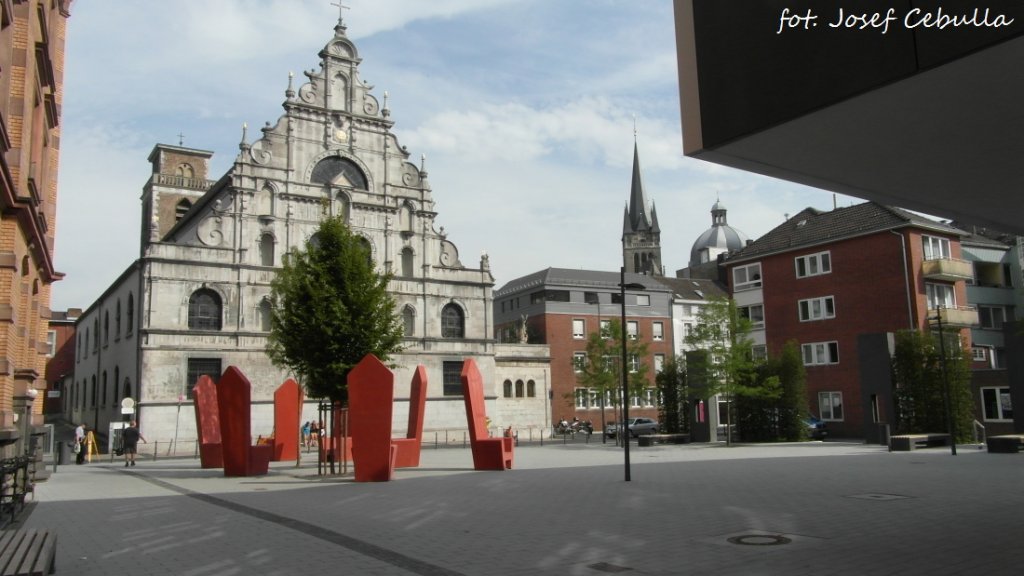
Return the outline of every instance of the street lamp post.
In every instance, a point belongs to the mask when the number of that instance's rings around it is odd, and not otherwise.
[[[624,453],[625,481],[631,481],[629,446],[629,431],[628,426],[629,422],[628,409],[629,401],[628,378],[628,364],[625,291],[627,287],[632,290],[641,290],[645,288],[642,284],[636,283],[625,284],[625,269],[623,265],[620,269],[620,295],[621,317],[621,366],[622,428],[619,432],[623,439]]]
[[[950,436],[951,455],[956,455],[956,444],[955,427],[953,417],[950,386],[947,369],[947,362],[944,333],[943,330],[943,312],[944,306],[937,306],[937,315],[933,318],[929,318],[929,320],[936,320],[939,334],[939,338],[941,359],[941,367],[944,389],[944,406],[946,414],[948,432]]]

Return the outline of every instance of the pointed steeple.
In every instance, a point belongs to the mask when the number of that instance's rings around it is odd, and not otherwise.
[[[624,207],[623,233],[623,237],[633,231],[630,219],[630,213],[628,203]]]
[[[651,229],[654,234],[660,234],[660,228],[658,222],[657,214],[656,211],[656,207],[652,201],[651,208],[651,218],[652,222]]]
[[[629,207],[629,216],[632,230],[633,232],[651,229],[651,221],[647,211],[649,205],[643,184],[638,151],[638,147],[636,141],[634,143],[634,152],[631,189]]]
[[[630,199],[625,209],[622,238],[623,260],[627,272],[656,275],[662,275],[660,240],[660,230],[654,205],[648,201],[643,182],[636,136],[634,130],[634,152]]]

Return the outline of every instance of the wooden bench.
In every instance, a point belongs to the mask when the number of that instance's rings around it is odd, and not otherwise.
[[[27,529],[3,531],[0,535],[0,574],[7,576],[42,576],[55,573],[56,534],[45,530]]]
[[[908,434],[891,436],[890,441],[890,451],[912,451],[919,448],[925,448],[946,446],[950,446],[950,435],[946,433],[930,433],[926,434]]]
[[[988,453],[1019,453],[1024,446],[1024,435],[998,435],[994,436],[989,436],[986,440]]]
[[[642,435],[638,437],[638,446],[652,446],[655,444],[685,444],[690,442],[690,434],[676,433],[674,434],[656,434]]]

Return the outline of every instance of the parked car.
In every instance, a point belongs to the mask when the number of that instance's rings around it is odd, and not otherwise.
[[[636,437],[640,435],[653,434],[658,433],[658,422],[650,418],[641,417],[630,418],[628,426],[630,437]],[[618,423],[613,423],[605,427],[605,434],[609,437],[615,437],[622,426],[622,422]]]
[[[809,437],[814,440],[823,440],[828,436],[828,432],[826,423],[813,415],[809,415],[805,420]]]

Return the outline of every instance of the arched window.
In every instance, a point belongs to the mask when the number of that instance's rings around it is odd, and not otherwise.
[[[527,380],[527,397],[532,398],[536,397],[536,385],[534,380]]]
[[[94,355],[99,349],[100,341],[101,333],[100,335],[99,323],[98,318],[93,321],[93,337],[92,346]]]
[[[97,386],[96,377],[92,375],[91,381],[91,385],[89,394],[90,402],[89,406],[92,408],[96,407],[97,403]]]
[[[191,202],[187,199],[183,199],[176,204],[175,213],[175,220],[176,222],[180,220],[188,213],[192,206]]]
[[[404,277],[414,277],[414,260],[413,249],[407,247],[402,250],[401,257],[401,275]]]
[[[130,379],[126,377],[124,381],[123,388],[123,398],[127,398],[132,397],[132,388],[131,384]]]
[[[21,269],[21,276],[27,276],[29,273],[29,267],[30,261],[28,256],[23,256],[22,260]]]
[[[120,381],[119,374],[119,367],[115,367],[114,374],[113,384],[112,388],[113,396],[113,406],[117,407],[119,390],[118,389],[118,382]]]
[[[411,337],[415,335],[415,310],[410,306],[405,306],[402,312],[402,316],[404,331],[404,336]]]
[[[115,314],[115,339],[119,339],[121,332],[121,304],[119,298],[116,303]]]
[[[188,311],[188,328],[198,330],[221,330],[221,303],[219,295],[211,289],[201,289],[192,294],[189,300]]]
[[[182,163],[176,167],[175,174],[176,176],[190,179],[194,177],[194,171],[191,165],[186,163]]]
[[[515,383],[515,394],[516,398],[523,398],[525,393],[524,388],[524,382],[521,380],[517,380]]]
[[[464,338],[465,331],[463,310],[457,305],[451,302],[442,309],[442,338]]]
[[[373,267],[373,253],[372,246],[369,240],[364,237],[359,236],[358,241],[359,243],[365,251],[366,257],[369,264]]]
[[[321,160],[313,169],[310,181],[315,184],[328,184],[356,188],[362,190],[367,190],[367,179],[359,167],[348,159],[333,156]]]
[[[127,323],[126,334],[133,334],[134,322],[134,299],[133,294],[130,293],[128,297],[127,304]]]
[[[267,332],[271,331],[271,304],[269,299],[264,298],[261,302],[259,307],[260,323],[260,327],[262,331]]]
[[[274,266],[275,254],[274,239],[271,234],[263,234],[260,239],[259,249],[261,261],[261,265],[266,266]]]
[[[503,384],[503,396],[506,398],[511,398],[513,395],[513,384],[511,380],[506,379]]]
[[[105,346],[109,343],[109,311],[105,311],[104,314],[103,344]]]
[[[108,386],[107,388],[107,372],[103,370],[101,384],[102,382],[102,389],[100,397],[100,405],[106,406]]]

